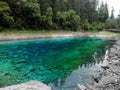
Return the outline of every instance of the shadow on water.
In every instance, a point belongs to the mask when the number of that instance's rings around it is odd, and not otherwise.
[[[107,64],[104,60],[104,56],[106,51],[110,46],[109,41],[104,40],[97,38],[70,38],[68,39],[54,39],[36,40],[24,41],[18,42],[20,41],[4,42],[0,42],[0,86],[6,86],[24,82],[31,80],[36,80],[41,81],[47,84],[52,87],[53,90],[74,90],[75,87],[77,83],[84,84],[89,83],[93,83],[90,74],[95,72],[93,71],[100,67],[100,65]]]

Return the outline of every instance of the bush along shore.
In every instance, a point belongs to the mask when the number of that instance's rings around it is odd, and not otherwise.
[[[108,63],[108,65],[104,66],[102,66],[100,67],[104,70],[103,71],[99,71],[99,74],[93,75],[93,78],[95,82],[94,85],[88,85],[84,86],[79,84],[77,86],[77,90],[120,90],[120,36],[116,37],[114,37],[111,39],[116,40],[115,44],[113,46],[109,51],[108,54],[108,59],[107,57]]]

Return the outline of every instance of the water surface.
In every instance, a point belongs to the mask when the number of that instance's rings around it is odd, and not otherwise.
[[[75,85],[75,84],[80,82],[84,84],[84,83],[89,82],[89,78],[86,82],[85,79],[89,77],[85,71],[84,72],[84,68],[92,67],[93,66],[97,63],[102,63],[103,57],[105,53],[107,45],[105,40],[104,40],[97,38],[71,38],[67,39],[63,38],[64,39],[48,39],[38,40],[20,41],[16,41],[0,42],[0,86],[6,86],[24,82],[31,80],[38,80],[50,85],[55,90],[59,90],[57,89],[64,90],[68,90],[66,89],[60,89],[65,86],[66,81],[70,86],[68,87],[73,87],[69,82]],[[75,78],[71,77],[73,73]],[[94,60],[99,57],[99,60]],[[77,80],[77,82],[73,82]],[[82,79],[79,78],[83,77],[82,78]]]

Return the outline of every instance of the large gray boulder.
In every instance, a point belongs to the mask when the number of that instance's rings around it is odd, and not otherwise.
[[[30,81],[28,82],[16,85],[9,86],[4,88],[0,88],[0,90],[50,90],[52,89],[48,86],[40,82],[36,81]]]

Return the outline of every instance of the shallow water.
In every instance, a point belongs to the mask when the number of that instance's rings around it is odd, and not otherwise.
[[[24,82],[31,80],[38,80],[50,85],[54,90],[70,90],[71,87],[76,85],[77,83],[81,83],[84,84],[87,82],[91,82],[89,78],[89,76],[85,68],[90,68],[96,65],[97,64],[102,63],[103,57],[108,46],[105,40],[100,39],[96,38],[71,38],[67,39],[63,38],[64,39],[48,39],[38,40],[20,41],[16,41],[0,42],[0,86],[6,86]],[[67,89],[64,88],[68,87],[67,88]]]

